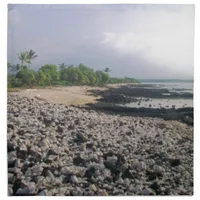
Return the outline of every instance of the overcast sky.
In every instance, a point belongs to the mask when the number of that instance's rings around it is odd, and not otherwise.
[[[55,64],[63,63],[77,65],[81,62],[95,69],[103,69],[107,67],[111,69],[110,75],[121,77],[126,76],[138,78],[193,78],[194,14],[194,5],[8,5],[8,62],[15,64],[19,63],[16,53],[32,49],[36,52],[39,57],[32,61],[32,68],[37,69],[43,65],[48,63]]]

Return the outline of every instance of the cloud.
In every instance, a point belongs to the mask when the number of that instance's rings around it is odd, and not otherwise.
[[[131,11],[125,11],[124,15],[121,15],[122,19],[116,23],[122,24],[119,27],[119,31],[109,32],[105,32],[101,44],[108,47],[111,47],[116,50],[123,55],[125,54],[130,55],[140,54],[144,59],[156,65],[166,66],[169,70],[176,69],[176,71],[181,71],[192,74],[193,64],[193,54],[194,26],[193,22],[194,18],[193,6],[184,6],[174,10],[168,10],[166,6],[162,9],[148,9],[144,11],[143,9],[138,9],[133,12]],[[122,22],[125,22],[124,27]]]
[[[9,9],[9,21],[16,26],[10,25],[11,31],[9,42],[10,43],[8,57],[15,59],[17,63],[16,53],[25,50],[32,48],[39,56],[33,63],[33,67],[37,68],[46,63],[59,63],[63,62],[71,64],[79,64],[82,60],[91,67],[95,69],[103,69],[108,65],[112,70],[110,75],[117,76],[126,76],[160,78],[160,77],[177,78],[175,77],[189,78],[193,77],[193,48],[194,38],[193,34],[194,28],[194,7],[191,5],[76,5],[48,6],[40,7],[40,5],[28,6],[11,6]]]

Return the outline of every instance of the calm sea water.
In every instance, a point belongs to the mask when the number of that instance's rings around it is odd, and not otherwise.
[[[175,89],[182,89],[185,91],[179,91],[182,92],[192,92],[193,94],[193,82],[187,82],[189,83],[183,82],[175,82],[163,83],[159,83],[151,82],[147,84],[154,84],[159,88],[165,88],[171,90],[169,91],[174,91],[179,92]]]
[[[170,108],[173,106],[177,107],[175,108],[189,107],[193,107],[193,99],[170,99],[168,95],[169,94],[166,94],[166,98],[160,99],[153,99],[155,98],[149,99],[151,100],[147,102],[142,100],[138,106],[138,102],[134,102],[127,104],[126,104],[123,106],[130,107],[144,107],[148,108],[150,104],[152,108],[158,108],[162,107],[166,108]],[[167,83],[149,82],[146,84],[155,84],[155,87],[160,88],[165,88],[169,90],[169,92],[175,92],[179,93],[184,92],[193,93],[193,83],[191,82],[185,83],[187,82],[181,83],[183,82],[173,82]],[[178,89],[183,89],[179,91],[176,90]],[[144,100],[146,99],[144,98],[143,98]]]

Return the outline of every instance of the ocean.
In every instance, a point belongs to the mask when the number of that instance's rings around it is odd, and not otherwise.
[[[124,105],[124,106],[129,107],[138,107],[136,108],[144,107],[148,108],[150,104],[152,108],[158,108],[163,107],[167,109],[168,108],[172,108],[172,106],[175,106],[175,108],[189,107],[193,107],[193,99],[186,99],[182,98],[178,99],[170,99],[169,97],[170,93],[165,93],[166,97],[161,99],[151,98],[149,102],[146,102],[145,99],[147,98],[142,98],[143,99],[138,106],[138,102],[132,102]],[[169,92],[175,92],[180,93],[185,92],[194,94],[193,93],[193,82],[164,82],[166,83],[160,82],[150,82],[141,84],[155,84],[155,87],[160,88],[165,88],[169,90]],[[138,98],[138,99],[142,99],[140,98]]]

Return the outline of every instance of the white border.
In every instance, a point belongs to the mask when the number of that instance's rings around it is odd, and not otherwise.
[[[6,131],[7,115],[6,117],[7,109],[6,104],[7,96],[6,91],[7,83],[6,85],[7,63],[7,3],[16,4],[18,3],[23,4],[116,4],[114,3],[123,4],[129,3],[146,4],[195,4],[195,64],[194,73],[195,71],[194,80],[194,106],[195,110],[194,117],[194,135],[194,148],[195,152],[194,159],[194,196],[191,198],[197,198],[200,194],[200,151],[199,153],[200,145],[200,133],[198,117],[199,117],[200,99],[199,91],[200,79],[198,75],[200,75],[199,71],[200,61],[200,27],[200,0],[153,0],[155,1],[147,0],[123,0],[125,1],[119,0],[72,0],[67,0],[63,1],[59,0],[50,0],[46,1],[42,0],[21,0],[19,1],[15,0],[12,1],[0,1],[0,12],[1,16],[0,18],[1,22],[0,41],[0,50],[1,64],[0,68],[1,72],[0,84],[1,98],[1,116],[0,120],[1,124],[1,138],[1,158],[0,156],[1,161],[0,170],[1,174],[0,178],[1,184],[0,188],[1,190],[1,197],[7,197],[7,149],[6,151],[7,143],[7,135]],[[127,198],[138,198],[143,199],[147,197],[110,197],[118,199]],[[69,199],[76,199],[79,197],[64,197]],[[89,197],[81,197],[83,200]],[[162,197],[165,198],[175,198],[173,197]],[[32,197],[39,199],[42,197]],[[99,197],[90,197],[95,199]],[[185,197],[186,199],[192,197]],[[159,196],[155,198],[160,198]]]

